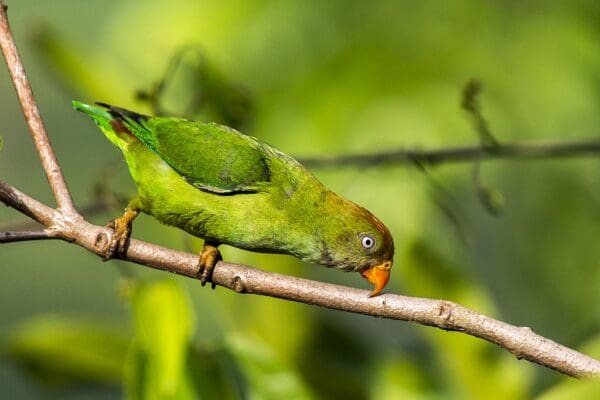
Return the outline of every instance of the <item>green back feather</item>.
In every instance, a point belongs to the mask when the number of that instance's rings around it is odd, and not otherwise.
[[[73,106],[91,117],[111,141],[125,152],[132,135],[155,153],[187,181],[198,189],[220,194],[247,193],[260,191],[270,181],[271,173],[267,160],[270,153],[268,146],[249,136],[244,135],[233,129],[213,123],[194,122],[179,118],[159,117],[150,117],[113,106],[99,103],[102,108],[85,104],[74,100]]]

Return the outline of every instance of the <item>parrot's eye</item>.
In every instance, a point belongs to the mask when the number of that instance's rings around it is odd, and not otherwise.
[[[375,243],[375,239],[368,235],[364,235],[361,240],[361,245],[366,249],[370,249],[374,247]]]

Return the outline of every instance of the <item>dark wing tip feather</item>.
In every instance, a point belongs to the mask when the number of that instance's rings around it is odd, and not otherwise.
[[[100,102],[96,102],[97,105],[106,108],[111,115],[116,118],[120,120],[126,120],[128,119],[137,123],[140,123],[146,121],[150,118],[149,116],[118,107],[105,103]]]

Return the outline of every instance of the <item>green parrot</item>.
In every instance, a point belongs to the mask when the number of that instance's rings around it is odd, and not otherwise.
[[[388,282],[394,254],[393,238],[385,225],[370,212],[329,190],[309,171],[294,159],[259,140],[228,127],[212,123],[193,122],[182,118],[146,116],[120,108],[100,103],[95,106],[73,101],[74,108],[90,116],[109,140],[121,150],[139,193],[128,205],[123,216],[110,222],[109,226],[115,231],[106,258],[124,255],[134,219],[140,211],[153,216],[162,223],[174,226],[205,240],[199,261],[199,277],[203,285],[208,281],[217,262],[222,259],[217,246],[224,244],[252,251],[289,254],[307,262],[359,273],[375,286],[370,296],[378,295]]]

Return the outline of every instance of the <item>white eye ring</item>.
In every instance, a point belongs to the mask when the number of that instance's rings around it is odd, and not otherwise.
[[[361,245],[366,249],[370,249],[374,247],[375,243],[375,239],[370,236],[366,235],[364,235],[361,240]]]

